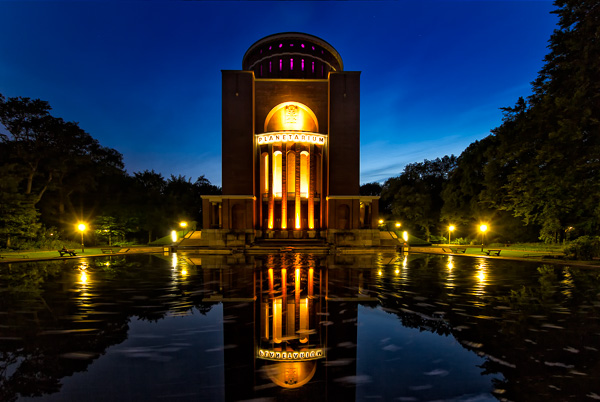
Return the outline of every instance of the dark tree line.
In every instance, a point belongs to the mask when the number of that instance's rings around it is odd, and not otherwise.
[[[388,179],[383,185],[381,203],[384,212],[411,224],[427,238],[433,233],[444,234],[449,222],[467,229],[461,234],[474,237],[477,222],[491,222],[498,240],[542,240],[556,243],[570,236],[599,235],[600,211],[600,7],[597,1],[571,0],[556,0],[555,5],[559,23],[549,42],[549,51],[542,69],[532,85],[532,95],[525,99],[520,97],[514,106],[503,108],[503,123],[492,131],[490,136],[473,143],[457,158],[453,156],[407,165],[400,176]]]
[[[150,241],[163,236],[179,221],[201,222],[201,194],[217,194],[221,191],[202,175],[194,182],[182,176],[166,178],[152,171],[137,172],[130,176],[125,172],[122,156],[118,151],[103,146],[74,122],[67,122],[50,114],[51,108],[47,101],[22,97],[6,98],[0,94],[0,235],[0,244],[5,247],[27,244],[31,246],[52,238],[70,238],[76,222],[84,221],[91,225],[102,238],[125,240]]]

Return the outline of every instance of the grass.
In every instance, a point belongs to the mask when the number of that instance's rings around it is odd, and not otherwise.
[[[3,257],[0,261],[3,259],[17,259],[21,258],[26,259],[35,259],[60,258],[60,256],[57,250],[24,250],[22,251],[2,251],[0,254]],[[75,248],[74,250],[77,254],[77,257],[84,256],[89,256],[103,254],[102,249],[105,248],[113,248],[116,252],[122,248],[120,247],[97,247],[84,248],[83,254],[80,247],[79,249]]]
[[[566,258],[563,252],[563,245],[557,245],[535,244],[529,243],[510,244],[507,248],[505,244],[492,244],[483,246],[483,250],[496,249],[501,249],[500,257],[521,259],[522,258],[530,260],[550,262],[567,262],[571,264],[580,264],[600,266],[600,261],[596,260],[590,261],[578,261]],[[481,251],[481,245],[477,245],[459,246],[458,247],[467,247],[465,255],[478,256],[488,256]],[[448,245],[437,245],[426,248],[434,252],[438,252],[442,254],[446,254],[441,248],[449,249]],[[424,247],[421,251],[426,251]],[[451,247],[457,247],[456,244]]]

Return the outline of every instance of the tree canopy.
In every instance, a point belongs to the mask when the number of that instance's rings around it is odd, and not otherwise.
[[[0,170],[2,177],[0,188],[0,238],[6,247],[14,246],[14,239],[34,239],[43,227],[54,227],[68,237],[75,222],[82,220],[96,223],[97,234],[112,242],[113,238],[122,240],[127,236],[135,236],[139,239],[143,232],[149,241],[158,236],[165,236],[178,220],[201,221],[200,195],[220,193],[220,188],[214,186],[202,175],[194,183],[182,176],[165,179],[158,173],[147,171],[128,175],[124,169],[123,156],[114,149],[103,146],[75,122],[67,122],[50,114],[51,108],[48,102],[24,97],[6,98],[0,93]]]

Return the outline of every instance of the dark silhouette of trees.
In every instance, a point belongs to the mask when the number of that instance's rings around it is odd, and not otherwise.
[[[444,202],[442,198],[443,185],[448,181],[449,176],[456,167],[456,156],[446,156],[431,161],[427,160],[423,162],[406,165],[405,169],[400,176],[388,179],[383,186],[382,195],[382,205],[390,211],[394,216],[402,221],[409,221],[420,228],[428,241],[441,220],[441,212]]]
[[[144,171],[130,176],[125,172],[121,154],[117,151],[103,146],[74,122],[67,122],[50,114],[51,107],[46,101],[21,97],[6,98],[0,94],[0,172],[2,176],[0,187],[0,237],[3,246],[12,247],[16,238],[33,239],[40,236],[42,227],[57,227],[67,238],[78,220],[96,223],[95,232],[109,242],[115,237],[122,241],[124,237],[153,240],[166,235],[181,220],[201,222],[201,194],[219,194],[221,190],[201,175],[194,183],[182,176],[172,176],[168,181],[154,171]]]

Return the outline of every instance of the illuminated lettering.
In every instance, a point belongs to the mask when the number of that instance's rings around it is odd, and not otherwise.
[[[305,134],[292,132],[279,132],[275,133],[271,133],[261,134],[256,135],[256,140],[259,145],[282,142],[292,142],[309,143],[321,145],[325,144],[327,136],[322,134],[312,133]]]
[[[290,352],[259,349],[257,353],[257,357],[263,359],[267,360],[284,361],[298,361],[315,360],[324,357],[323,349],[317,349],[307,350],[299,352],[299,351]]]

